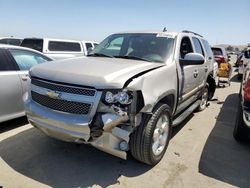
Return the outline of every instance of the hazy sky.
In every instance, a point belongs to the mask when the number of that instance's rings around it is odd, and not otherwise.
[[[99,42],[108,35],[116,32],[134,30],[161,30],[165,27],[171,31],[191,30],[201,34],[207,38],[211,44],[246,44],[250,42],[250,0],[150,0],[80,0],[7,0],[0,0],[0,36],[39,37],[47,37],[71,39],[94,40]]]

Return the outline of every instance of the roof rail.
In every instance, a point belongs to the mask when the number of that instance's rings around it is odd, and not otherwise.
[[[193,33],[193,34],[198,36],[203,37],[203,36],[197,33],[191,31],[185,30],[181,31],[184,33]]]

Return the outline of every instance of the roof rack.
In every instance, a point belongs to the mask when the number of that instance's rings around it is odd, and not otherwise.
[[[198,36],[203,37],[203,36],[197,33],[191,31],[185,30],[181,31],[184,33],[193,33],[193,34]]]

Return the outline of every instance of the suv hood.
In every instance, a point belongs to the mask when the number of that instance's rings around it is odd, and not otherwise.
[[[57,61],[41,64],[34,67],[30,70],[30,75],[36,77],[59,82],[66,83],[70,83],[79,85],[95,87],[97,89],[103,89],[122,88],[127,80],[136,75],[165,65],[160,63],[152,63],[143,61],[135,60],[131,60],[116,58],[94,57],[85,58],[87,57],[80,57],[82,58],[77,58]]]

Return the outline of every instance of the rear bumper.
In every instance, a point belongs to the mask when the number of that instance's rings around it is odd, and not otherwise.
[[[25,106],[26,114],[30,123],[35,127],[39,129],[49,136],[65,141],[72,142],[86,142],[89,140],[90,136],[90,131],[89,124],[91,123],[92,119],[79,115],[74,115],[66,113],[59,112],[52,110],[51,110],[36,103],[29,99],[28,98],[25,102]]]

